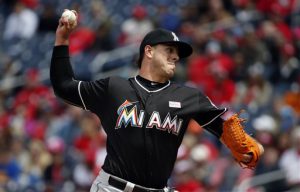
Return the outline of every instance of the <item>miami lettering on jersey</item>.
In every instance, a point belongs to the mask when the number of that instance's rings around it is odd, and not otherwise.
[[[138,116],[137,106],[134,104],[139,102],[138,101],[134,102],[129,102],[127,99],[118,109],[117,111],[118,117],[116,124],[115,129],[121,128],[123,124],[126,128],[130,123],[131,127],[139,127],[139,128],[143,127],[145,116],[145,111],[141,109]],[[183,120],[179,118],[176,116],[172,118],[169,112],[162,122],[159,112],[155,111],[153,111],[146,125],[146,128],[155,128],[162,131],[168,131],[168,133],[171,133],[177,135],[179,134],[182,124]]]

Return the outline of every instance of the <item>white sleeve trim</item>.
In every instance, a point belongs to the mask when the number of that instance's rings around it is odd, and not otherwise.
[[[78,86],[78,92],[82,103],[85,110],[87,110],[86,106],[82,97],[80,90],[80,88],[82,81],[79,81]]]
[[[212,120],[203,125],[200,126],[204,127],[207,126],[209,124],[215,120],[215,119],[224,114],[227,110],[227,108],[225,108],[224,111],[223,111],[212,119]]]

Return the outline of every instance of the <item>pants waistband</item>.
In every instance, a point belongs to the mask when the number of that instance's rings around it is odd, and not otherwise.
[[[102,170],[99,173],[99,177],[100,181],[108,184],[125,192],[166,192],[170,191],[168,188],[160,189],[147,188],[130,182],[105,172],[106,171]]]

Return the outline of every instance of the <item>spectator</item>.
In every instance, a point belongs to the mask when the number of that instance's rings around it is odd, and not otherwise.
[[[157,26],[158,27],[167,29],[171,31],[177,32],[179,28],[180,23],[180,19],[178,15],[173,13],[169,10],[170,1],[164,1],[166,2],[161,2],[156,5],[157,7],[158,14],[155,22]]]
[[[95,33],[95,39],[90,48],[90,51],[97,52],[103,52],[113,50],[111,49],[115,48],[115,43],[111,34],[112,33],[111,29],[111,25],[109,22],[105,22],[101,24],[100,24],[96,30]]]
[[[262,158],[262,160],[258,165],[257,169],[255,171],[255,175],[258,175],[274,171],[276,171],[280,170],[279,163],[279,153],[275,146],[269,146],[265,148],[265,152]],[[264,189],[263,190],[272,192],[273,191],[283,191],[287,190],[286,183],[285,179],[279,179],[262,185],[262,186],[259,187]]]
[[[10,187],[7,185],[10,184],[15,185],[17,184],[21,174],[21,168],[17,161],[13,158],[8,148],[4,149],[2,145],[0,151],[0,186]]]
[[[291,13],[295,4],[298,1],[292,0],[287,1],[273,0],[259,0],[257,1],[256,2],[256,8],[260,11],[266,14],[271,14],[269,13],[275,12],[281,16],[279,17],[285,17]]]
[[[300,106],[299,102],[300,96],[300,85],[296,83],[292,83],[288,92],[287,90],[283,96],[283,101],[295,111],[299,119],[300,115]]]
[[[63,139],[63,140],[67,147],[71,148],[75,138],[80,137],[78,136],[82,134],[80,130],[80,125],[79,125],[83,114],[81,110],[78,110],[78,108],[71,106],[66,106],[61,103],[59,104],[61,104],[53,115],[50,119],[48,125],[46,134],[47,138],[57,136]]]
[[[238,69],[235,74],[237,77],[238,75],[242,76],[240,80],[242,80],[246,81],[246,77],[245,74],[248,74],[247,70],[249,70],[249,68],[257,63],[261,63],[265,67],[269,64],[270,60],[269,62],[270,59],[268,55],[269,51],[268,51],[266,46],[257,35],[255,30],[252,28],[246,30],[244,34],[239,40],[238,43],[239,49],[237,50],[239,54],[240,53],[244,63],[243,64],[238,66]]]
[[[58,16],[55,11],[55,7],[49,3],[50,4],[44,4],[42,7],[42,11],[41,15],[39,19],[38,31],[41,32],[55,32],[57,27],[57,22],[59,18],[59,14]]]
[[[254,173],[254,176],[266,173],[280,170],[279,163],[279,158],[281,152],[279,146],[279,141],[276,140],[278,136],[279,132],[279,126],[275,119],[272,116],[264,114],[254,119],[252,123],[253,127],[255,130],[255,138],[265,146],[265,152]],[[259,187],[266,191],[282,191],[286,190],[286,186],[285,179],[281,179],[263,184]]]
[[[235,106],[238,106],[247,107],[250,113],[256,113],[260,112],[270,105],[270,103],[273,91],[273,87],[270,84],[265,78],[264,80],[264,70],[265,70],[262,65],[258,64],[256,64],[249,68],[249,70],[247,76],[247,80],[246,82],[242,82],[237,85],[236,94],[233,102],[234,102]]]
[[[46,183],[46,191],[59,191],[62,189],[65,182],[71,179],[71,174],[69,166],[69,164],[65,162],[65,146],[64,142],[61,138],[57,137],[50,137],[46,142],[47,146],[47,150],[51,153],[52,158],[52,162],[46,167],[43,173],[43,177]]]
[[[175,167],[175,172],[174,174],[176,178],[175,182],[176,188],[176,190],[183,192],[203,192],[206,190],[205,189],[202,183],[195,179],[193,174],[194,164],[188,160],[182,160],[178,162]]]
[[[4,30],[3,37],[4,39],[8,40],[14,38],[27,39],[31,39],[29,38],[33,37],[36,32],[38,25],[38,17],[36,13],[30,9],[26,7],[25,6],[22,2],[18,1],[15,5],[14,7],[14,11],[8,16]]]
[[[232,24],[233,20],[233,18],[229,11],[226,10],[224,6],[224,4],[222,0],[210,0],[212,1],[207,1],[208,5],[208,9],[205,15],[201,18],[204,19],[204,17],[207,17],[209,23],[210,22],[219,22],[225,25],[229,25]]]
[[[247,23],[253,23],[261,17],[261,16],[253,4],[254,4],[254,2],[250,0],[236,0],[232,1],[233,6],[232,6],[231,10],[234,10],[235,16],[239,21]]]
[[[93,21],[94,25],[98,26],[99,24],[101,25],[109,20],[107,10],[105,6],[105,5],[102,0],[91,0],[90,2],[90,6],[92,17],[94,18]]]
[[[208,85],[204,91],[207,95],[207,96],[213,100],[214,100],[215,104],[227,106],[228,104],[232,102],[234,96],[235,90],[235,85],[233,81],[229,78],[229,72],[221,65],[217,65],[214,63],[210,65],[212,78],[211,82],[210,80]]]
[[[300,189],[300,176],[299,172],[300,168],[300,159],[299,161],[300,155],[300,128],[299,126],[294,128],[295,129],[291,132],[291,136],[292,147],[284,152],[280,159],[280,166],[285,172],[288,185],[289,188],[296,191]]]
[[[95,178],[94,169],[93,171],[95,164],[95,152],[93,151],[89,151],[91,152],[86,152],[84,155],[84,159],[77,163],[74,169],[73,175],[74,181],[75,184],[77,189],[85,190],[88,191],[93,182],[93,181]]]
[[[22,170],[20,165],[11,152],[12,140],[12,135],[9,127],[5,127],[0,129],[0,186],[2,186],[8,190],[9,185],[13,185],[16,186],[21,175]]]
[[[0,60],[1,68],[0,66],[1,70],[0,75],[3,79],[2,89],[7,90],[11,89],[15,83],[14,79],[12,79],[21,73],[21,68],[22,68],[21,64],[19,60],[16,60],[11,57],[7,55],[1,55],[1,62]]]
[[[26,83],[23,89],[22,89],[16,94],[15,99],[13,105],[13,111],[18,112],[19,108],[24,107],[26,108],[25,115],[25,119],[27,120],[31,120],[37,117],[39,108],[43,106],[48,107],[54,104],[53,95],[48,87],[44,85],[40,82],[39,70],[35,69],[28,69],[25,74],[25,81]]]
[[[79,26],[70,36],[70,52],[72,55],[76,55],[81,53],[91,47],[95,40],[96,36],[95,31],[93,31],[90,27],[84,26]]]
[[[77,150],[79,155],[88,157],[87,159],[79,159],[83,162],[86,162],[91,164],[92,170],[97,169],[99,165],[96,165],[96,154],[98,149],[103,147],[105,142],[105,138],[103,134],[104,133],[99,132],[99,131],[101,124],[96,120],[94,115],[92,114],[84,114],[81,119],[80,123],[81,133],[78,137],[74,139],[74,146],[76,150]]]
[[[37,9],[38,5],[39,7],[39,0],[18,0],[21,2],[27,7],[30,9],[34,10]]]
[[[220,45],[214,41],[210,41],[206,47],[206,51],[207,55],[201,56],[196,57],[190,61],[188,68],[188,78],[193,82],[199,86],[203,91],[206,94],[211,98],[219,105],[230,103],[233,98],[235,87],[233,81],[229,78],[232,71],[234,65],[233,61],[229,55],[222,53]]]
[[[15,96],[14,102],[12,104],[11,108],[13,115],[11,121],[12,129],[16,135],[21,135],[27,139],[39,139],[43,140],[45,137],[48,122],[47,121],[47,115],[54,108],[56,103],[53,99],[53,95],[48,87],[42,84],[39,80],[39,70],[31,69],[26,72],[26,84]]]
[[[296,51],[294,45],[291,43],[286,43],[282,45],[280,52],[280,58],[281,60],[276,72],[275,71],[275,75],[278,79],[277,80],[278,91],[281,92],[285,92],[289,90],[291,84],[295,82],[296,82],[298,77],[300,73],[300,65],[299,60],[295,57]]]
[[[152,21],[148,18],[146,8],[141,5],[137,5],[133,7],[132,12],[132,17],[129,18],[122,23],[121,28],[121,35],[119,38],[119,43],[122,45],[126,45],[140,42],[142,39],[146,34],[147,33],[152,30],[154,26],[153,25]]]

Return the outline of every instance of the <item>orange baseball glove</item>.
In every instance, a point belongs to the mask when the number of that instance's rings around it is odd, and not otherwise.
[[[245,121],[245,119],[241,119],[238,114],[235,114],[232,116],[227,120],[223,123],[223,132],[221,136],[221,140],[230,150],[233,156],[240,166],[244,168],[254,169],[256,166],[260,157],[263,153],[263,149],[262,145],[244,131],[244,127],[241,123]],[[249,158],[244,158],[248,156]]]

